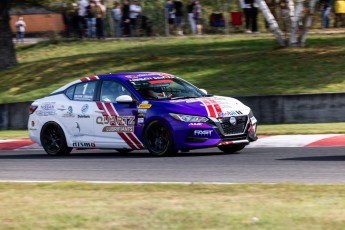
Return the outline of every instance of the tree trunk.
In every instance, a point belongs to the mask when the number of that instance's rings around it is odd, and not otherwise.
[[[316,0],[310,0],[309,4],[309,8],[308,8],[306,17],[305,21],[303,25],[303,30],[301,36],[299,40],[300,42],[300,46],[303,47],[304,47],[308,31],[312,24],[312,18],[314,14],[315,10]]]
[[[16,56],[13,43],[12,36],[12,32],[10,26],[10,18],[9,14],[10,6],[10,0],[0,0],[0,70],[13,66],[17,64]]]
[[[265,1],[266,0],[257,0],[257,4],[258,3],[264,17],[268,23],[270,30],[272,31],[278,42],[281,47],[285,47],[286,46],[285,41],[283,37],[282,33],[277,22],[274,17],[267,5]]]
[[[291,29],[290,42],[290,46],[297,46],[298,42],[297,38],[298,26],[301,16],[303,9],[303,5],[305,0],[297,0],[297,2],[294,12],[294,17],[292,21],[291,22]]]
[[[293,46],[297,43],[297,39],[296,32],[297,32],[296,28],[296,14],[294,2],[293,0],[288,0],[289,13],[290,19],[290,33],[289,42],[289,46]]]

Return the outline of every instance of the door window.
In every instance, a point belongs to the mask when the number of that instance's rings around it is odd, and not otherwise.
[[[103,102],[107,102],[116,103],[116,98],[122,95],[127,95],[131,96],[131,94],[123,85],[118,82],[114,81],[103,81],[100,94],[100,100]]]

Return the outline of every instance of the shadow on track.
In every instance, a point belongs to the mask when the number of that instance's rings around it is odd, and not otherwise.
[[[152,156],[150,153],[144,150],[140,151],[135,151],[128,153],[120,153],[115,151],[109,150],[84,150],[86,151],[81,150],[73,151],[70,155],[66,156],[50,156],[42,151],[27,154],[25,153],[12,152],[9,154],[4,155],[0,155],[0,160],[3,159],[39,159],[50,160],[59,159],[63,160],[64,159],[68,160],[89,159],[120,158],[118,159],[129,158],[169,158],[192,157],[212,156],[231,155],[237,155],[242,152],[240,152],[237,154],[227,154],[216,150],[218,149],[209,149],[209,151],[202,151],[196,150],[189,152],[180,152],[175,155],[159,157]]]

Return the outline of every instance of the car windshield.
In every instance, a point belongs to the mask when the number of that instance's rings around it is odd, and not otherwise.
[[[158,78],[160,79],[154,78],[156,79],[137,79],[129,80],[129,82],[134,89],[140,94],[143,99],[148,100],[171,100],[185,98],[191,98],[207,96],[206,94],[196,87],[185,81],[181,79],[177,78]]]

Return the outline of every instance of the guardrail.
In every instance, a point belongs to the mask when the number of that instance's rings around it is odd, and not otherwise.
[[[345,93],[322,93],[318,94],[307,94],[285,95],[252,96],[243,96],[235,97],[247,105],[252,108],[253,112],[260,124],[306,123],[340,122],[345,122]],[[28,113],[28,109],[31,103],[32,102],[22,102],[20,103],[14,103],[0,104],[0,130],[27,129]]]

